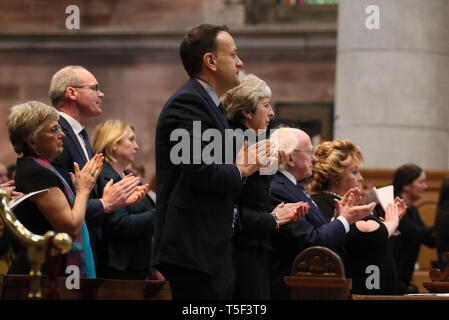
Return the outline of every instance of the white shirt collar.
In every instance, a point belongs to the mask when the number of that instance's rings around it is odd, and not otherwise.
[[[69,124],[73,130],[78,140],[83,151],[85,157],[87,162],[89,159],[89,153],[88,153],[86,144],[80,133],[84,128],[78,121],[69,115],[62,112],[59,112],[60,116],[62,116]]]
[[[197,78],[193,78],[201,84],[215,104],[218,107],[220,103],[220,98],[219,100],[218,96],[213,88],[205,82]]]
[[[295,185],[297,184],[297,182],[294,176],[289,172],[285,170],[279,170],[279,172],[281,172],[283,174]]]
[[[83,130],[83,126],[75,119],[69,115],[63,112],[58,111],[59,115],[63,117],[70,125],[75,133],[75,134],[79,135],[82,130]]]

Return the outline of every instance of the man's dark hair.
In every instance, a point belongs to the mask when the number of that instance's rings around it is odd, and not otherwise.
[[[410,184],[420,176],[423,170],[415,164],[409,163],[403,165],[397,169],[394,175],[393,182],[395,196],[399,196],[402,191],[404,186]]]
[[[180,55],[184,67],[190,77],[196,77],[201,71],[203,62],[202,60],[205,53],[209,52],[216,53],[216,42],[215,42],[217,35],[220,31],[224,31],[229,32],[228,26],[224,25],[220,26],[207,24],[201,24],[188,32],[184,38],[180,46]]]

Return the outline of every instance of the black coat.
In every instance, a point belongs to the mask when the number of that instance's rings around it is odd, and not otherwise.
[[[151,240],[153,233],[153,223],[154,207],[151,206],[148,196],[141,201],[132,205],[119,208],[112,213],[106,216],[104,228],[105,234],[105,245],[107,252],[108,262],[108,266],[121,271],[131,268],[133,270],[139,269],[144,271],[141,273],[146,273],[150,267],[151,245]],[[103,178],[106,182],[113,178],[114,183],[122,179],[109,163],[105,162],[103,168]]]
[[[408,207],[406,212],[400,221],[398,229],[400,233],[399,236],[392,238],[393,244],[393,251],[397,266],[400,282],[406,289],[411,282],[415,266],[419,253],[420,245],[423,244],[433,248],[435,247],[435,237],[433,227],[429,227],[425,226],[416,207],[412,205],[413,206]]]
[[[446,262],[442,261],[441,257],[444,252],[449,252],[449,211],[446,209],[440,209],[441,211],[437,213],[437,218],[435,222],[435,229],[436,245],[438,256],[438,263],[437,267],[443,271],[447,266]]]
[[[219,110],[203,87],[195,79],[191,79],[168,100],[159,117],[156,130],[156,168],[157,202],[155,218],[155,232],[153,242],[153,263],[156,267],[162,263],[180,266],[202,272],[215,277],[233,272],[232,243],[234,208],[235,199],[242,187],[241,175],[231,156],[229,163],[206,163],[200,156],[208,143],[195,134],[195,126],[201,125],[201,135],[208,129],[214,129],[218,136],[224,140],[225,130],[229,128],[225,115]],[[187,163],[176,164],[171,154],[172,148],[180,143],[179,138],[169,139],[176,129],[182,129],[183,141],[187,141],[190,152]],[[226,153],[222,153],[219,161],[224,162]]]
[[[273,175],[264,175],[258,171],[245,179],[243,188],[238,201],[239,214],[235,237],[236,263],[236,283],[234,295],[234,299],[261,299],[266,300],[271,298],[271,286],[270,275],[271,263],[270,259],[271,249],[271,236],[276,230],[276,221],[271,213],[272,207],[270,196],[270,186]],[[235,123],[231,123],[232,129],[241,129],[244,133],[247,128],[241,124]],[[236,131],[237,141],[243,142],[245,137],[238,137]],[[255,138],[254,141],[248,141],[248,146],[256,142]],[[241,146],[237,145],[235,150],[239,150]]]
[[[244,185],[238,200],[239,215],[238,224],[236,231],[236,242],[240,245],[245,245],[255,247],[260,247],[269,250],[271,249],[271,235],[276,229],[276,223],[271,213],[273,208],[270,197],[271,189],[271,182],[274,175],[264,175],[258,171],[253,174],[244,180]],[[234,129],[242,129],[243,132],[248,129],[243,125],[238,123],[230,122],[230,126]],[[239,150],[241,146],[237,145],[235,150]],[[252,144],[249,140],[248,147]],[[238,140],[243,141],[243,138]]]

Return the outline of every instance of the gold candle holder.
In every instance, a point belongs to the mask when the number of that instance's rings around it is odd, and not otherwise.
[[[0,187],[0,216],[3,220],[6,226],[27,248],[27,257],[31,268],[30,273],[30,289],[28,295],[28,299],[42,299],[41,280],[41,268],[43,263],[45,263],[46,251],[49,245],[51,247],[51,255],[61,254],[65,254],[70,251],[72,244],[72,238],[66,233],[59,233],[55,235],[54,231],[49,231],[43,236],[32,233],[18,220],[9,206],[10,194]],[[54,236],[50,244],[49,239]]]

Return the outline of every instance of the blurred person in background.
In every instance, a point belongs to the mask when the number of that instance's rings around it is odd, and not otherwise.
[[[6,166],[4,164],[0,163],[0,185],[8,181],[9,179],[8,180],[7,170]]]
[[[399,235],[392,238],[393,244],[393,251],[396,262],[402,289],[404,293],[418,293],[417,286],[411,283],[412,279],[418,257],[421,244],[425,244],[431,248],[435,248],[435,235],[433,226],[426,226],[423,222],[417,207],[413,204],[422,198],[424,192],[427,188],[426,179],[426,174],[420,167],[415,164],[410,163],[403,165],[396,170],[394,175],[393,182],[395,196],[401,197],[405,202],[407,206],[407,210],[398,227]]]
[[[16,168],[16,165],[14,164],[7,166],[7,175],[9,180],[14,180]]]
[[[447,266],[449,261],[443,261],[442,254],[449,251],[449,175],[442,180],[438,202],[438,203],[434,226],[435,228],[436,246],[438,255],[438,259],[436,267],[443,271]]]

